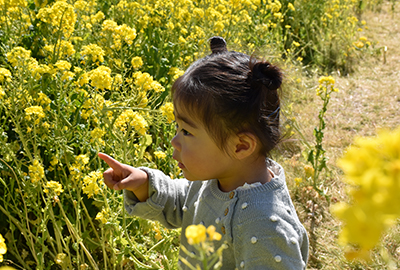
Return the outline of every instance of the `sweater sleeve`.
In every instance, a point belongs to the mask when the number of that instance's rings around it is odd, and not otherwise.
[[[144,170],[149,175],[149,198],[144,202],[140,202],[134,194],[133,192],[124,190],[124,206],[129,214],[143,218],[158,221],[168,228],[176,228],[181,227],[183,213],[182,209],[189,185],[189,181],[185,179],[177,179],[173,180],[160,171],[158,170],[141,167],[140,169]]]

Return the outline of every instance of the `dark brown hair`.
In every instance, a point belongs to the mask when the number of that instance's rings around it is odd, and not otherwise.
[[[176,80],[172,88],[173,99],[175,109],[181,107],[192,116],[201,121],[210,135],[221,149],[225,149],[226,141],[231,134],[237,134],[241,132],[249,132],[255,135],[260,141],[262,154],[268,156],[270,152],[277,144],[280,139],[279,122],[280,102],[278,91],[282,82],[282,74],[279,68],[266,61],[261,61],[242,53],[227,50],[225,40],[220,37],[214,37],[210,39],[211,54],[193,63],[181,77]]]

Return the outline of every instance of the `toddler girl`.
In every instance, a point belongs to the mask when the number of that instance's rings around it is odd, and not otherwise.
[[[298,218],[287,188],[283,168],[274,161],[268,158],[270,152],[280,140],[279,123],[280,102],[278,91],[282,82],[282,74],[278,68],[267,62],[257,60],[245,54],[227,50],[225,40],[219,37],[210,38],[211,54],[193,63],[181,77],[173,85],[172,92],[177,128],[177,132],[171,143],[174,148],[173,158],[177,161],[186,179],[172,180],[159,170],[144,168],[135,168],[119,162],[104,154],[98,154],[111,168],[104,172],[104,180],[107,186],[116,190],[124,189],[125,206],[129,214],[148,219],[157,220],[170,229],[181,227],[184,232],[187,226],[200,223],[207,227],[213,224],[222,236],[222,241],[215,241],[216,249],[224,242],[227,246],[223,253],[222,269],[305,269],[308,256],[308,238],[305,230]],[[181,235],[181,244],[192,253],[196,251],[189,245],[184,233]],[[181,251],[179,254],[191,262],[191,258]]]

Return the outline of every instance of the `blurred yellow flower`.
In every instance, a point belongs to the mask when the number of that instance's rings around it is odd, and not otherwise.
[[[86,166],[89,162],[89,158],[88,156],[84,154],[81,154],[77,156],[76,155],[74,163],[69,167],[70,174],[74,176],[74,177],[80,174],[84,169],[85,171]]]
[[[314,168],[310,165],[305,165],[304,168],[305,175],[307,179],[310,178],[314,177],[314,172],[315,172]]]
[[[84,58],[86,61],[91,60],[92,62],[96,62],[99,61],[100,63],[105,61],[104,60],[105,52],[99,45],[95,44],[88,44],[90,45],[83,46],[81,51],[80,52],[80,53]]]
[[[0,235],[0,262],[4,261],[3,260],[3,256],[7,251],[7,247],[5,243],[5,240],[1,234]]]
[[[299,186],[303,181],[303,179],[301,178],[296,178],[294,179],[296,186]]]
[[[134,76],[135,80],[134,84],[141,90],[146,91],[153,90],[156,92],[162,92],[165,90],[163,86],[158,82],[154,80],[152,76],[149,73],[145,72],[143,73],[140,71],[133,73],[133,78]]]
[[[5,96],[5,92],[1,86],[0,87],[0,99],[4,97]]]
[[[67,254],[63,253],[58,253],[55,258],[54,261],[57,263],[55,264],[62,265],[63,265],[64,262],[67,257]]]
[[[217,240],[217,241],[221,240],[222,237],[220,233],[216,232],[216,230],[215,226],[211,225],[206,229],[206,230],[208,237],[209,240],[214,241],[212,240]]]
[[[66,70],[70,70],[72,65],[68,61],[62,60],[57,61],[54,65],[58,68],[58,69],[62,71]]]
[[[159,108],[163,116],[167,117],[167,122],[169,123],[173,123],[171,122],[175,121],[174,110],[173,104],[171,102],[167,102]]]
[[[2,68],[0,66],[0,83],[6,81],[11,81],[11,73],[8,69]]]
[[[29,63],[31,52],[32,51],[26,49],[22,47],[15,47],[10,52],[6,54],[7,59],[11,64],[14,67],[16,67],[20,65],[22,66],[27,64],[28,61]]]
[[[44,170],[43,166],[39,163],[39,160],[35,159],[34,161],[33,159],[32,165],[29,165],[28,167],[29,171],[29,175],[32,183],[35,183],[39,181],[44,178]]]
[[[31,118],[31,116],[37,116],[39,118],[44,118],[45,116],[45,114],[42,107],[40,106],[33,106],[26,108],[25,111],[26,116],[24,117],[28,120],[32,119]]]
[[[98,212],[95,219],[98,220],[100,220],[102,224],[106,224],[107,223],[109,218],[110,218],[110,213],[109,209],[107,210],[103,208],[101,211],[102,212]]]
[[[137,57],[133,57],[131,61],[132,66],[134,69],[138,69],[139,68],[143,65],[143,61],[141,57],[139,56],[135,56]]]
[[[198,225],[190,225],[186,228],[185,233],[185,235],[189,244],[191,245],[198,244],[205,241],[206,239],[206,228],[204,225],[200,224]]]
[[[103,175],[101,172],[93,171],[83,178],[83,183],[82,190],[84,194],[87,194],[88,198],[92,197],[93,195],[97,195],[101,190],[101,189],[98,182],[102,180],[103,179]]]
[[[97,127],[94,130],[90,131],[90,135],[91,137],[90,142],[98,142],[103,145],[105,145],[105,143],[103,139],[102,138],[106,133],[107,132],[102,129]]]
[[[165,152],[161,151],[155,151],[154,154],[155,155],[157,159],[165,159],[167,155],[166,156]]]
[[[361,41],[356,41],[358,42],[353,42],[353,45],[358,48],[360,49],[364,47],[365,44]]]
[[[172,75],[172,78],[174,81],[184,74],[184,71],[176,67],[171,67],[168,73],[170,75]]]
[[[338,165],[343,169],[345,176],[345,181],[350,185],[348,192],[352,199],[352,204],[341,203],[333,206],[331,211],[339,218],[344,221],[344,225],[340,233],[339,238],[340,243],[344,245],[354,244],[360,247],[359,251],[349,250],[349,257],[362,257],[377,244],[385,230],[394,223],[396,219],[400,216],[400,198],[398,195],[400,191],[400,127],[393,131],[383,130],[378,132],[378,136],[373,138],[356,138],[353,145],[346,152],[342,158],[338,160]]]
[[[59,182],[55,181],[48,181],[45,186],[44,191],[44,193],[48,193],[52,190],[53,191],[58,195],[60,195],[64,190],[63,191],[62,186]]]

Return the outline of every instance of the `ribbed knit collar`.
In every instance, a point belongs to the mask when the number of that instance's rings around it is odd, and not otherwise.
[[[229,192],[224,192],[219,189],[218,184],[218,179],[213,179],[208,181],[207,185],[210,185],[210,189],[212,194],[217,198],[221,200],[227,201],[233,198],[232,197],[231,193],[234,192],[233,196],[238,197],[247,196],[256,193],[265,192],[280,188],[285,184],[285,175],[282,167],[276,162],[271,160],[273,169],[271,168],[275,174],[275,177],[271,179],[271,181],[258,186],[252,187],[245,189],[234,190]]]

